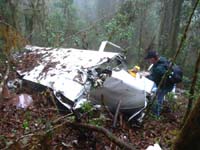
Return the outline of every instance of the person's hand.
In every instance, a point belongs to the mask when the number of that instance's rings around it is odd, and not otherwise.
[[[151,74],[149,73],[151,72],[144,71],[140,72],[141,77],[142,76],[146,76],[145,77]]]

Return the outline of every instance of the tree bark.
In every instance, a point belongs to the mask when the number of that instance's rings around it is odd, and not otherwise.
[[[161,53],[165,53],[165,51],[167,48],[168,42],[167,44],[168,38],[169,28],[171,24],[171,18],[169,17],[173,16],[171,14],[171,1],[169,0],[163,0],[162,3],[161,11],[162,10],[164,11],[161,14],[161,19],[160,28],[159,35],[158,48],[160,49]]]
[[[176,50],[177,46],[177,40],[179,27],[180,21],[180,16],[181,8],[183,1],[184,0],[164,0],[162,4],[164,6],[162,6],[163,11],[161,15],[161,20],[159,37],[158,46],[162,54],[170,54],[168,55],[173,56],[174,50]]]
[[[200,148],[200,141],[199,143],[200,135],[200,101],[200,97],[199,97],[197,102],[194,108],[186,121],[186,122],[180,132],[177,138],[174,143],[173,150],[190,150],[188,149],[195,150],[199,150]]]
[[[172,19],[172,23],[171,27],[172,26],[169,35],[170,33],[169,38],[169,43],[168,48],[170,56],[173,56],[173,54],[177,47],[177,40],[179,28],[180,20],[180,16],[181,8],[183,1],[184,0],[174,0],[172,6],[173,4],[172,11],[173,12],[172,16],[173,14]]]
[[[0,101],[1,103],[4,98],[4,96],[3,92],[6,82],[6,81],[8,78],[9,73],[10,69],[9,63],[8,65],[7,63],[7,68],[4,76],[0,84]]]

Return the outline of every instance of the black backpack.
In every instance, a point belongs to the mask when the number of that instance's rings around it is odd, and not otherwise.
[[[173,84],[174,84],[182,82],[183,74],[183,72],[180,66],[176,65],[174,65],[173,64],[172,69],[169,75],[168,76],[167,82],[168,81]]]
[[[183,71],[182,71],[181,67],[175,64],[173,64],[170,72],[169,73],[168,77],[167,75],[166,83],[171,84],[176,84],[182,82],[183,75]],[[168,70],[170,65],[172,62],[168,60],[165,60],[161,62],[165,67],[167,71]]]
[[[175,64],[173,64],[171,70],[168,75],[166,81],[166,83],[172,84],[176,84],[182,82],[183,75],[183,71],[182,71],[181,67]],[[166,70],[168,70],[170,65],[172,62],[168,60],[164,61],[166,62],[163,62],[164,67],[165,65]]]

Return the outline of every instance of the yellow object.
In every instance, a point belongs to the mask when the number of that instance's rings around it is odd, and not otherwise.
[[[127,71],[129,72],[129,74],[134,77],[136,77],[136,72],[135,72],[131,69]]]
[[[134,66],[134,68],[138,71],[140,71],[140,67],[138,66]]]
[[[137,66],[132,67],[134,68],[127,71],[134,77],[136,77],[137,72],[140,71],[140,67],[136,65]]]

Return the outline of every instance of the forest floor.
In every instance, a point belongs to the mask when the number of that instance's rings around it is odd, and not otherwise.
[[[4,99],[0,104],[0,149],[38,149],[61,150],[67,149],[78,150],[94,150],[113,150],[121,149],[104,134],[100,131],[94,131],[87,128],[77,127],[76,128],[64,122],[74,122],[74,116],[66,113],[59,113],[54,103],[45,92],[36,92],[28,87],[24,87],[19,93],[25,93],[31,95],[33,99],[33,103],[28,109],[17,109],[16,106]],[[113,119],[105,109],[91,110],[93,111],[85,113],[81,117],[81,122],[87,124],[89,123],[95,126],[99,125],[105,128],[118,138],[125,142],[130,143],[138,150],[145,150],[150,145],[154,145],[155,143],[159,143],[163,150],[171,149],[172,144],[178,132],[187,105],[186,100],[180,94],[175,102],[170,102],[171,108],[170,112],[165,109],[159,119],[154,117],[153,115],[148,115],[149,117],[145,119],[142,125],[138,127],[134,127],[127,123],[122,114],[121,113],[116,127],[113,128]]]

